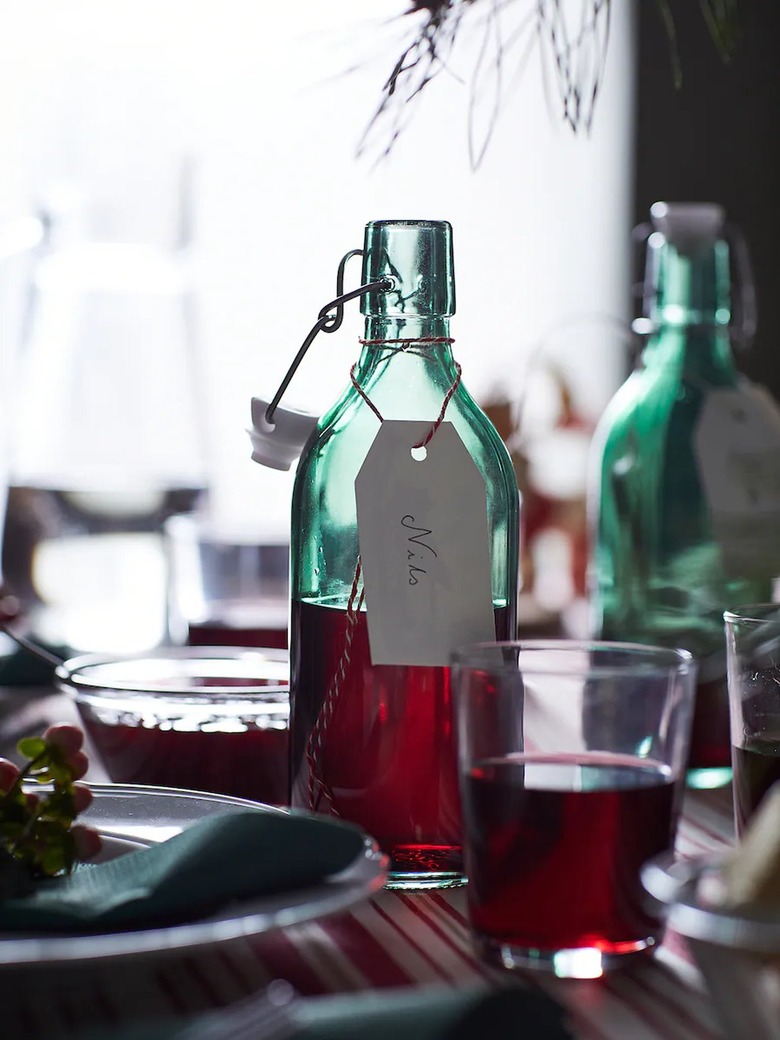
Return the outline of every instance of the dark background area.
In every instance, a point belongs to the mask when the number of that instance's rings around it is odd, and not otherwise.
[[[750,377],[766,384],[780,400],[780,327],[776,311],[780,308],[780,143],[776,140],[780,135],[780,2],[776,0],[741,0],[742,36],[729,63],[724,62],[710,37],[697,0],[672,0],[683,80],[680,89],[675,87],[669,42],[655,1],[638,0],[638,95],[634,223],[647,222],[650,205],[656,201],[712,201],[724,205],[729,219],[740,225],[750,248],[755,278],[758,309],[758,332],[751,350],[737,356],[739,367]]]

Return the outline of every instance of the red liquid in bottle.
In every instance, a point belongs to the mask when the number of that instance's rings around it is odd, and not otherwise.
[[[536,756],[520,754],[479,763],[472,771],[465,788],[464,826],[469,838],[467,860],[470,915],[474,932],[495,944],[542,951],[594,947],[605,953],[638,951],[659,934],[659,922],[645,911],[639,868],[646,860],[670,848],[673,842],[673,782],[661,768],[624,755]]]
[[[441,667],[371,665],[366,614],[359,612],[347,663],[344,659],[347,613],[342,609],[293,600],[292,623],[297,649],[292,663],[291,746],[293,805],[333,813],[362,827],[391,856],[391,870],[397,874],[431,873],[459,877],[462,871],[460,804],[456,767],[449,668]],[[335,677],[345,663],[332,714],[322,729],[320,749],[313,748],[309,738]],[[506,607],[496,610],[497,637],[505,638],[509,615]],[[322,786],[310,782],[311,771]]]
[[[714,679],[697,684],[691,733],[688,766],[692,769],[704,769],[727,768],[731,766],[731,751],[728,694],[725,674]]]

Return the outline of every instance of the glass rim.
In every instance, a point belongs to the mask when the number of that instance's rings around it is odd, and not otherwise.
[[[277,674],[263,676],[263,664],[275,666],[270,670],[275,671],[289,662],[289,652],[274,648],[244,648],[220,646],[180,646],[158,648],[134,654],[87,653],[68,659],[55,669],[55,679],[60,689],[78,699],[95,695],[112,698],[126,696],[215,705],[224,701],[268,701],[280,695],[289,696],[289,674],[283,679]],[[152,665],[156,662],[190,665],[190,672],[182,671],[179,678],[146,678],[139,672],[121,677],[122,666]],[[224,684],[188,686],[187,681],[198,677],[198,662],[225,663],[226,667],[223,676],[219,667],[201,674],[207,679],[224,678]],[[250,680],[244,685],[234,685],[232,679]]]
[[[608,652],[626,654],[626,659],[618,664],[591,662],[582,671],[596,677],[619,676],[631,671],[641,675],[675,673],[685,675],[695,672],[696,663],[692,654],[684,649],[628,642],[579,639],[518,639],[467,644],[455,648],[450,658],[452,667],[477,666],[488,659],[489,655],[501,650],[528,651],[531,656],[530,663],[524,663],[522,669],[529,674],[552,675],[573,674],[573,668],[566,668],[563,661],[572,659],[574,654],[593,653],[604,655]],[[558,654],[558,660],[541,661],[541,654]],[[505,666],[501,662],[496,670]],[[533,655],[538,655],[534,662]]]
[[[397,219],[383,219],[371,220],[367,222],[366,227],[379,229],[396,228],[402,229],[409,228],[420,230],[435,229],[452,229],[451,223],[443,219],[413,218],[399,218]]]
[[[753,603],[727,609],[723,613],[723,619],[726,624],[744,623],[758,625],[775,623],[780,625],[780,603],[764,602],[762,603]],[[775,617],[768,616],[770,612],[776,615]],[[762,615],[762,611],[766,613]]]

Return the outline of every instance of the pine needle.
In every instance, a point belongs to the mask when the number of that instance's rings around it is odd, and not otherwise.
[[[544,76],[548,58],[557,90],[557,106],[563,122],[574,132],[591,129],[604,74],[609,38],[611,0],[583,0],[578,17],[571,17],[572,5],[564,0],[413,0],[402,16],[417,23],[382,87],[381,98],[359,142],[357,154],[378,153],[377,162],[389,156],[421,98],[443,71],[455,76],[449,62],[458,37],[466,30],[467,16],[482,42],[470,80],[467,107],[469,150],[473,168],[479,167],[494,131],[509,85],[517,78],[511,72],[522,72],[534,45],[539,48]],[[736,50],[741,34],[738,0],[698,0],[707,32],[723,60],[729,60]],[[674,85],[682,87],[682,69],[674,10],[675,4],[686,0],[654,0],[668,40]],[[503,16],[520,1],[526,6],[518,27],[505,33]],[[484,114],[485,126],[479,127],[477,113]],[[473,20],[484,11],[484,18]]]

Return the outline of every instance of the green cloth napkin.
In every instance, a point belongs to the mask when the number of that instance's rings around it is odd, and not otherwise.
[[[515,1040],[574,1040],[567,1026],[563,1008],[545,993],[516,986],[495,990],[473,985],[458,991],[440,986],[415,989],[375,991],[356,995],[303,999],[295,1003],[296,1019],[292,1040],[498,1040],[502,1037],[511,1037]],[[219,1026],[223,1012],[215,1012],[184,1023],[175,1021],[142,1023],[106,1030],[86,1030],[78,1040],[188,1040],[195,1024]]]
[[[202,916],[233,900],[307,887],[348,866],[364,847],[364,835],[356,826],[326,818],[246,811],[207,818],[166,841],[99,864],[79,866],[71,875],[40,882],[30,895],[0,901],[0,930],[57,931],[153,926]]]
[[[302,1028],[294,1033],[295,1040],[451,1040],[496,1040],[503,1036],[529,1040],[571,1040],[572,1035],[565,1026],[563,1009],[547,995],[532,990],[516,987],[493,991],[471,987],[460,991],[434,991],[416,990],[391,993],[371,993],[359,996],[327,998],[301,1001],[299,1015]],[[186,1032],[174,1035],[173,1040],[186,1040]]]
[[[15,647],[6,654],[0,654],[0,686],[14,687],[19,686],[51,686],[54,678],[55,667],[22,648]],[[52,644],[40,641],[43,647],[64,660],[73,654],[67,646],[59,644]]]

